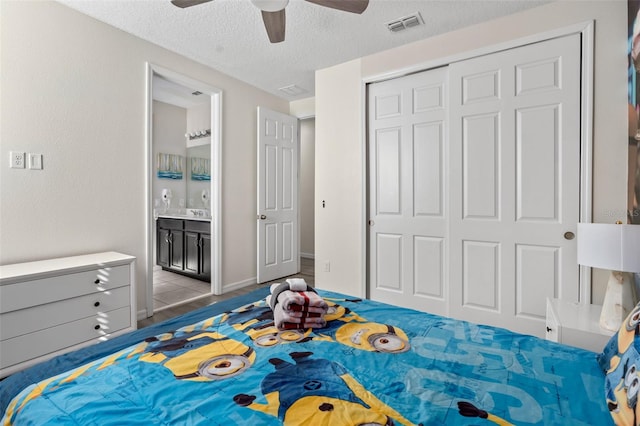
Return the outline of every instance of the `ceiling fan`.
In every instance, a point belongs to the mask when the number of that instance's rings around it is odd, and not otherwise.
[[[271,43],[278,43],[284,41],[285,37],[285,8],[290,0],[250,0],[254,5],[261,10],[263,20],[269,39]],[[322,6],[343,11],[359,14],[363,13],[368,6],[369,0],[305,0],[307,1]],[[171,0],[172,5],[182,8],[186,8],[208,2],[213,0]]]

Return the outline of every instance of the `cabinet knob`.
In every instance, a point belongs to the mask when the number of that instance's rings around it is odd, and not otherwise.
[[[95,308],[96,307],[100,306],[100,302],[98,301],[97,300],[94,304]]]
[[[95,325],[94,328],[96,330],[98,330],[102,327],[99,325]]]
[[[546,329],[547,332],[551,332],[552,330],[553,329],[547,326]]]
[[[94,282],[94,284],[100,284],[100,279],[96,279]]]

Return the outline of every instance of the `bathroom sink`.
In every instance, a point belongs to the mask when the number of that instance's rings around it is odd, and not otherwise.
[[[186,215],[190,217],[201,217],[205,218],[210,217],[210,215],[209,210],[205,209],[186,208]]]

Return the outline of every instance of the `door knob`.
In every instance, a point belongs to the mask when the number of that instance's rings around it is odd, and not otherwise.
[[[262,214],[263,215],[259,215],[259,218],[260,220],[264,220],[268,217],[266,215]]]
[[[368,219],[368,225],[370,226],[374,226],[375,223],[374,220],[370,219],[369,221]]]
[[[564,233],[564,238],[567,240],[573,240],[575,238],[575,234],[573,232],[569,231],[568,231]]]

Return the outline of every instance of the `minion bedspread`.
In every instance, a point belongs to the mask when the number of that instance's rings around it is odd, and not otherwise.
[[[266,424],[337,425],[488,424],[601,425],[612,424],[604,398],[604,378],[593,353],[491,327],[481,326],[365,300],[351,300],[339,294],[319,291],[330,305],[326,329],[278,331],[273,325],[272,312],[263,300],[157,336],[26,388],[8,406],[2,424],[146,425],[261,425]]]

